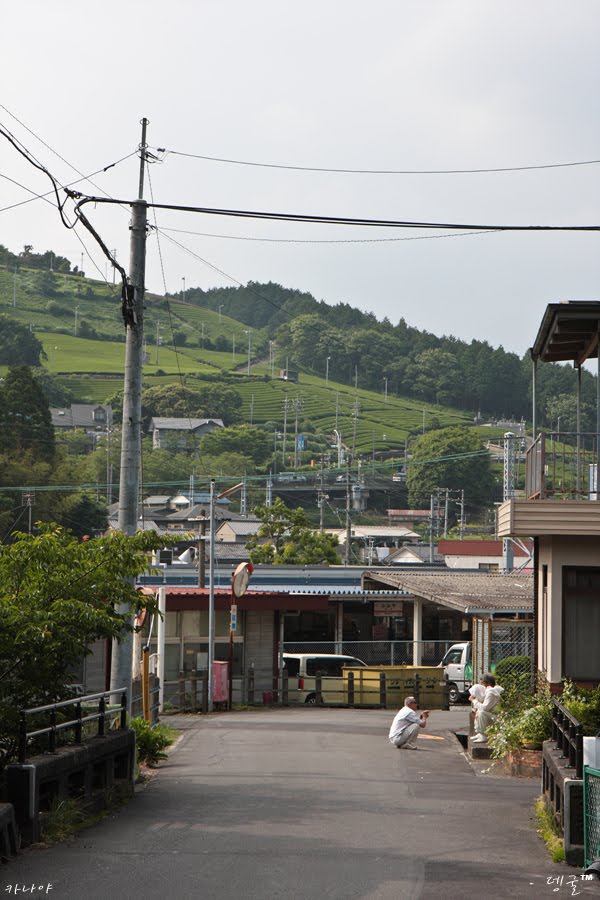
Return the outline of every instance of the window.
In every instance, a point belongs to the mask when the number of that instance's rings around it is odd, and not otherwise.
[[[291,658],[287,657],[289,658],[284,658],[284,666],[289,676],[293,677],[298,676],[299,672],[300,664],[300,660],[296,658]]]
[[[444,658],[443,663],[444,665],[453,664],[460,664],[462,660],[462,649],[454,649],[456,650],[449,651]]]

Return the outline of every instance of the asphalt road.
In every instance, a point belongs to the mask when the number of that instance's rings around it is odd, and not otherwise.
[[[71,844],[30,850],[2,868],[2,891],[9,896],[8,886],[36,885],[31,897],[48,896],[62,900],[142,900],[197,897],[209,900],[322,900],[404,900],[422,898],[528,898],[573,896],[566,880],[577,871],[552,863],[532,824],[532,804],[540,789],[536,780],[495,777],[472,768],[451,730],[466,727],[466,709],[432,713],[427,730],[419,738],[420,751],[398,751],[386,741],[393,711],[302,708],[248,711],[173,719],[183,734],[152,781],[141,789],[125,809],[80,834]],[[577,881],[580,895],[600,896],[600,888]],[[565,879],[559,887],[546,881],[555,874]],[[46,895],[37,888],[53,885]]]

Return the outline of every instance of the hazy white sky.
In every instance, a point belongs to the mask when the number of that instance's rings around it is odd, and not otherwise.
[[[149,117],[148,144],[182,153],[293,166],[382,170],[498,168],[600,159],[599,61],[600,5],[596,0],[432,0],[428,2],[331,0],[258,0],[82,3],[71,0],[34,0],[4,9],[0,120],[64,183],[94,171],[134,151],[140,139],[140,118]],[[431,233],[261,222],[159,212],[158,227],[205,233],[199,236],[170,231],[148,242],[147,287],[155,291],[212,286],[270,280],[306,291],[331,304],[339,301],[440,334],[482,339],[521,353],[532,343],[546,303],[564,299],[591,299],[600,296],[600,233],[494,234],[413,240]],[[509,224],[600,224],[600,165],[493,174],[391,175],[314,173],[211,162],[170,153],[149,172],[156,201],[218,207],[374,218]],[[41,193],[49,183],[0,137],[0,242],[16,252],[29,242],[39,252],[51,248],[81,265],[82,247],[74,233],[62,227],[56,210],[42,200],[4,209],[31,196],[6,177]],[[88,207],[88,214],[110,248],[128,261],[128,213],[117,207]],[[137,191],[138,163],[134,156],[79,189],[130,199]],[[84,231],[77,229],[104,277],[105,260]],[[293,243],[225,239],[222,235],[301,242]],[[364,243],[309,243],[391,238],[404,240]],[[100,276],[86,256],[85,274]]]

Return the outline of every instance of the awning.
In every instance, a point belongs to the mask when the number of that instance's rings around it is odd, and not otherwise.
[[[328,609],[329,601],[329,594],[310,594],[264,591],[248,591],[235,601],[239,611],[324,611]],[[175,587],[166,589],[166,612],[197,610],[206,611],[209,607],[209,588]],[[232,601],[230,590],[216,589],[214,593],[214,610],[229,610]]]

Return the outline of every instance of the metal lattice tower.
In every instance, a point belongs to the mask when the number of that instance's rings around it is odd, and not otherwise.
[[[506,501],[515,497],[516,473],[516,456],[515,449],[516,445],[515,436],[511,431],[504,434],[504,457],[503,500]],[[513,541],[509,538],[503,538],[503,567],[505,572],[509,572],[513,571],[514,551]]]

